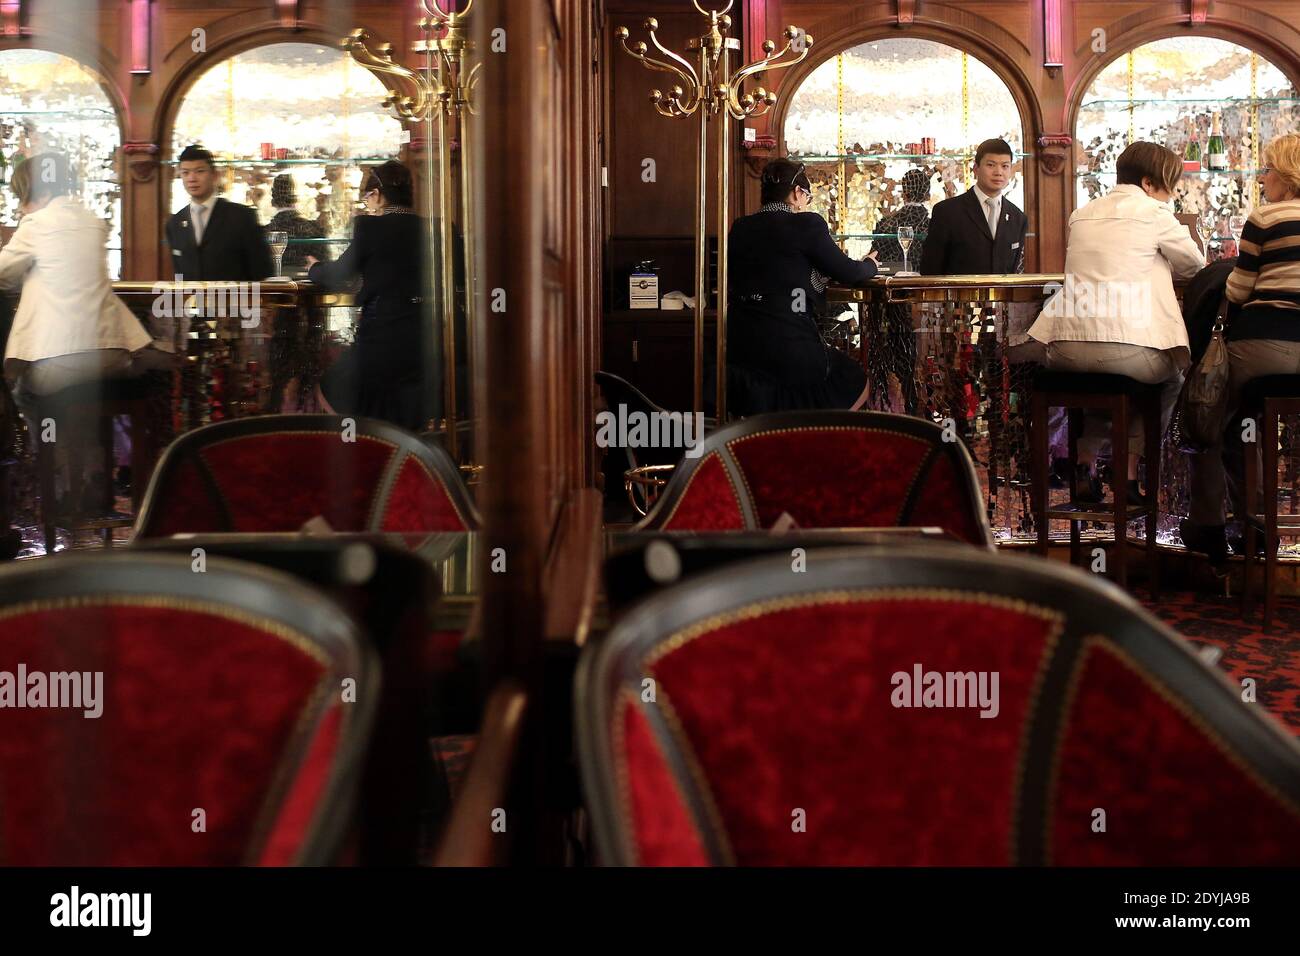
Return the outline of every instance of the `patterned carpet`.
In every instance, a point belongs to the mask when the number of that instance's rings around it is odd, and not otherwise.
[[[1217,663],[1235,682],[1248,677],[1255,679],[1258,703],[1266,708],[1300,737],[1300,598],[1281,598],[1273,624],[1273,634],[1263,634],[1262,611],[1256,606],[1249,620],[1243,621],[1240,615],[1238,597],[1200,594],[1187,591],[1162,596],[1160,605],[1148,608],[1197,647],[1211,645],[1221,648],[1224,653]]]

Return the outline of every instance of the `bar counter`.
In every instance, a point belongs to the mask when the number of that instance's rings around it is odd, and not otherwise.
[[[295,305],[301,301],[311,299],[323,306],[350,305],[354,298],[353,292],[327,292],[320,286],[304,278],[269,278],[258,283],[260,293],[269,304],[283,306]],[[114,292],[128,302],[143,296],[156,296],[159,291],[225,289],[236,288],[247,283],[224,281],[177,281],[119,280],[113,282]]]
[[[351,316],[346,312],[355,300],[352,292],[329,292],[305,279],[276,278],[256,283],[225,282],[115,281],[114,292],[133,310],[158,343],[168,344],[179,358],[170,382],[160,380],[160,403],[156,422],[166,439],[215,420],[286,410],[311,410],[310,401],[321,373],[351,336]]]
[[[1054,284],[1059,287],[1064,284],[1064,274],[987,274],[989,275],[913,276],[881,275],[855,287],[827,286],[826,294],[828,301],[844,303],[881,302],[977,302],[994,303],[1017,302],[1041,302],[1050,292],[1045,290]]]

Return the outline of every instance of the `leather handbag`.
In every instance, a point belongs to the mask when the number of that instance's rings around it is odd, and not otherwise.
[[[1220,444],[1226,427],[1229,375],[1229,356],[1224,332],[1230,303],[1224,294],[1212,330],[1211,340],[1204,354],[1187,375],[1178,402],[1178,428],[1179,444],[1184,450],[1200,452]]]

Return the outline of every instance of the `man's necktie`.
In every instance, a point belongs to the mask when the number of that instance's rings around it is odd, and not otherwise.
[[[990,231],[990,235],[995,238],[997,230],[997,202],[996,197],[991,197],[985,201],[987,208],[987,212],[986,216]]]
[[[203,206],[198,206],[193,211],[192,218],[196,245],[200,244],[205,230],[207,209]]]

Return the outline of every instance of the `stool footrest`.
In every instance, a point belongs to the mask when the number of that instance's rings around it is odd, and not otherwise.
[[[91,530],[99,530],[133,526],[134,518],[130,515],[119,512],[112,512],[103,514],[79,515],[69,515],[56,517],[50,524],[55,527],[70,531]]]
[[[1277,519],[1277,529],[1279,533],[1300,533],[1300,515],[1279,515]],[[1261,527],[1256,529],[1256,533],[1262,535],[1264,532],[1263,526],[1266,521],[1265,515],[1259,514],[1256,519]]]
[[[1080,504],[1073,503],[1049,508],[1046,513],[1048,520],[1090,520],[1106,522],[1114,520],[1114,508],[1107,508],[1102,504]],[[1128,505],[1125,510],[1128,521],[1147,515],[1150,507],[1143,505]]]

